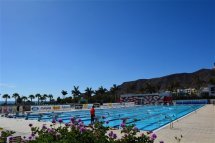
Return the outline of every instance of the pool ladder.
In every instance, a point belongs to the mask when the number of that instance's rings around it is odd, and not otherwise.
[[[171,116],[167,115],[165,115],[165,119],[167,116],[167,120],[168,118],[171,122],[170,123],[170,128],[173,128],[173,120]]]

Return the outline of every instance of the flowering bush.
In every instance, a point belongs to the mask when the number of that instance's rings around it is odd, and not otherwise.
[[[8,137],[14,134],[15,132],[14,131],[8,131],[8,130],[5,130],[4,132],[2,128],[2,131],[0,131],[0,143],[6,143],[7,137]],[[1,130],[1,129],[0,129]]]
[[[140,132],[138,128],[133,125],[129,126],[126,126],[126,121],[125,123],[124,119],[121,125],[122,129],[121,131],[122,137],[117,137],[117,134],[113,132],[115,131],[110,131],[110,128],[108,127],[103,126],[103,124],[108,124],[109,122],[107,121],[97,122],[93,125],[90,125],[86,127],[83,123],[81,119],[79,119],[71,118],[70,123],[68,123],[64,124],[62,119],[59,119],[60,126],[56,128],[56,122],[58,121],[52,121],[53,124],[49,126],[43,125],[42,128],[35,127],[31,124],[29,124],[29,128],[30,127],[32,132],[30,136],[28,137],[24,137],[24,141],[28,143],[153,143],[157,136],[153,133],[149,132],[145,134],[137,135],[138,132]],[[101,118],[105,119],[105,116]]]

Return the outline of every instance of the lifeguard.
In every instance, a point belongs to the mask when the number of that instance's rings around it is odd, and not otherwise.
[[[95,112],[94,105],[93,105],[90,111],[91,117],[91,124],[95,123],[94,122],[95,116]]]

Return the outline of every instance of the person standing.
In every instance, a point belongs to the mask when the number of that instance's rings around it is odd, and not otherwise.
[[[91,117],[91,124],[93,124],[95,119],[95,112],[94,105],[93,105],[90,111]]]

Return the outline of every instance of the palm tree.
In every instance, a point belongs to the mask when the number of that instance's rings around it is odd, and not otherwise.
[[[19,96],[19,94],[18,93],[14,93],[12,96],[12,98],[16,99],[15,100],[15,104],[17,104],[17,99]]]
[[[53,100],[53,95],[51,94],[49,94],[48,97],[51,103],[52,98]]]
[[[40,100],[42,103],[45,98],[42,94],[40,97]]]
[[[38,103],[39,105],[39,101],[41,97],[41,96],[38,92],[35,96],[37,99],[38,97]]]
[[[89,100],[94,92],[92,89],[92,88],[87,87],[85,90],[85,95],[86,95]]]
[[[105,94],[107,91],[107,89],[102,86],[101,87],[100,86],[96,92],[96,94],[101,96]]]
[[[114,94],[115,100],[116,103],[117,99],[117,94],[118,88],[116,84],[115,84],[111,87],[110,91],[113,96]]]
[[[43,96],[43,101],[44,99],[46,103],[46,100],[48,96],[49,95],[45,94]]]
[[[22,96],[21,98],[24,102],[24,104],[27,99],[27,97],[26,96]]]
[[[35,100],[35,96],[33,95],[29,95],[29,97],[28,97],[31,101],[31,103],[34,98]]]
[[[5,98],[5,104],[7,104],[7,99],[11,97],[7,94],[5,94],[1,97],[4,98]]]
[[[61,92],[63,96],[64,99],[67,94],[68,94],[67,91],[63,90]]]
[[[99,89],[95,91],[96,99],[101,102],[103,102],[103,101],[105,98],[104,99],[105,95],[104,97],[105,93],[106,95],[107,89],[102,86],[98,88]]]
[[[72,94],[74,98],[78,98],[81,94],[81,92],[79,90],[79,86],[74,86],[74,89],[72,90]]]

